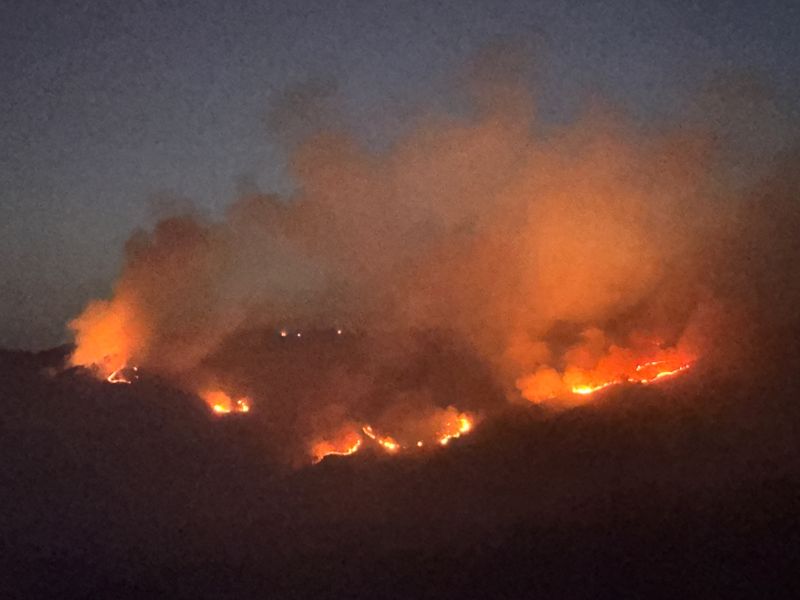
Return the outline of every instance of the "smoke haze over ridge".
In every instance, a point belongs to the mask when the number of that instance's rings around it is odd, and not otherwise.
[[[483,1],[401,2],[67,2],[10,2],[0,6],[0,315],[0,598],[381,598],[794,597],[800,554],[800,76],[800,3],[783,1],[674,3]]]
[[[70,326],[77,336],[73,364],[100,365],[103,375],[131,363],[197,393],[222,387],[231,395],[250,395],[290,436],[330,435],[369,419],[398,426],[406,412],[468,409],[491,414],[511,398],[562,406],[584,401],[569,390],[598,387],[652,359],[676,369],[704,356],[721,358],[720,339],[736,309],[719,294],[741,266],[730,262],[745,230],[748,203],[737,181],[725,181],[727,164],[710,127],[691,120],[657,128],[639,126],[595,99],[575,122],[543,132],[537,124],[534,97],[518,76],[522,64],[516,51],[498,45],[475,64],[502,64],[503,69],[476,68],[468,85],[471,108],[459,116],[420,115],[405,135],[383,150],[370,150],[340,127],[317,119],[332,88],[313,85],[288,94],[272,116],[273,127],[299,118],[300,126],[286,125],[295,189],[283,197],[246,186],[221,220],[182,211],[134,234],[126,245],[125,265],[110,299],[94,301]],[[281,329],[306,333],[305,344],[323,344],[291,379],[274,366],[287,360],[269,348]],[[349,334],[334,351],[319,340],[337,328]],[[425,376],[414,366],[439,352],[441,364]],[[452,384],[469,371],[472,381],[461,386]],[[409,380],[407,389],[379,382]]]

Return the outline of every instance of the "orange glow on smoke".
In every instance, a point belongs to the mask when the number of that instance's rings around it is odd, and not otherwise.
[[[347,456],[353,454],[358,451],[362,444],[362,438],[354,431],[350,430],[340,437],[334,440],[326,439],[321,440],[313,444],[311,448],[312,461],[315,465],[327,456]]]
[[[75,333],[75,349],[69,360],[73,366],[96,367],[102,377],[113,383],[125,383],[121,381],[111,381],[118,378],[119,373],[129,363],[136,348],[137,333],[143,328],[137,325],[132,304],[120,296],[110,301],[93,301],[84,310],[82,314],[70,322],[69,326]]]
[[[223,415],[231,413],[246,413],[250,412],[252,405],[251,400],[247,397],[241,397],[235,400],[229,395],[223,391],[219,390],[210,390],[200,393],[201,397],[215,414],[219,415]]]
[[[641,335],[634,337],[630,348],[608,343],[604,333],[597,328],[586,330],[580,342],[569,349],[564,355],[566,367],[561,371],[549,366],[540,366],[533,372],[516,380],[523,397],[533,402],[560,401],[570,403],[579,398],[587,399],[597,393],[617,385],[628,384],[650,385],[677,376],[691,368],[696,359],[696,354],[679,345],[667,347],[660,343]]]

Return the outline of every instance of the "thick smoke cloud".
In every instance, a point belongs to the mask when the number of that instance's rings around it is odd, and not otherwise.
[[[276,448],[292,459],[308,455],[312,445],[350,438],[367,422],[406,441],[441,433],[441,424],[468,410],[480,418],[518,399],[559,406],[586,401],[570,391],[631,372],[632,366],[655,357],[672,367],[718,355],[726,321],[737,309],[720,298],[742,288],[750,275],[737,254],[772,235],[741,223],[742,207],[719,178],[719,155],[708,132],[678,124],[673,128],[636,128],[609,108],[592,106],[572,124],[541,134],[531,93],[511,78],[476,86],[475,109],[463,117],[421,117],[415,127],[386,149],[372,152],[340,128],[310,127],[308,136],[292,150],[290,166],[297,190],[286,198],[250,190],[233,203],[222,221],[187,215],[162,219],[152,230],[136,232],[127,244],[125,265],[111,299],[91,303],[71,325],[77,341],[73,364],[96,365],[104,375],[128,363],[197,393],[221,389],[232,397],[247,396]],[[300,109],[306,112],[315,105],[305,95]],[[765,249],[756,259],[767,263],[772,253]],[[753,239],[741,244],[743,227]],[[281,104],[281,122],[291,122]]]

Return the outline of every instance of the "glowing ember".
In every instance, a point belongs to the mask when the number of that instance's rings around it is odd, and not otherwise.
[[[395,452],[400,449],[400,445],[391,437],[384,437],[377,440],[379,444],[389,452]]]
[[[670,377],[687,370],[691,367],[691,363],[682,364],[674,368],[670,369],[665,361],[654,361],[640,365],[637,365],[636,369],[637,373],[645,373],[638,379],[629,379],[629,381],[634,381],[643,384],[648,384],[664,378]]]
[[[107,382],[115,384],[131,384],[137,377],[138,367],[135,366],[130,368],[124,367],[114,370],[106,379]]]
[[[646,369],[650,367],[658,366],[664,364],[665,361],[658,360],[660,361],[651,361],[640,364],[636,366],[635,371],[639,372]]]
[[[287,338],[288,332],[284,329],[280,331],[280,336],[285,338],[286,336]]]

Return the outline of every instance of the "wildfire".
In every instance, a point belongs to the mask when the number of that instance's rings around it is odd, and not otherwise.
[[[589,395],[601,390],[625,381],[624,379],[619,381],[610,381],[602,383],[598,385],[593,386],[587,385],[579,385],[571,387],[571,391],[576,394],[583,395]]]
[[[451,439],[458,438],[465,434],[470,432],[473,426],[472,421],[467,415],[462,413],[458,418],[456,431],[452,431],[440,434],[438,439],[438,443],[443,446],[447,445]],[[452,425],[448,422],[445,427],[449,427]]]
[[[361,429],[369,438],[375,441],[388,452],[393,453],[398,451],[401,447],[399,443],[393,438],[389,436],[378,436],[370,425],[366,425]]]
[[[671,369],[667,368],[666,361],[652,361],[641,365],[637,365],[636,370],[637,373],[650,373],[649,377],[646,375],[636,381],[642,384],[648,384],[664,378],[670,377],[687,370],[691,367],[691,363],[688,362]]]
[[[137,371],[138,373],[138,367],[134,366],[129,368],[124,366],[115,370],[109,375],[106,377],[106,381],[113,384],[130,384],[138,378]]]
[[[459,413],[453,407],[449,407],[445,413],[446,420],[438,426],[432,440],[444,447],[453,439],[458,438],[470,432],[474,427],[474,418],[466,413]],[[421,438],[414,442],[409,442],[409,445],[404,445],[392,436],[378,434],[371,425],[367,424],[362,427],[362,432],[367,438],[374,441],[384,450],[392,454],[415,447],[419,449],[423,448],[427,444]],[[424,427],[430,427],[427,423]],[[434,430],[428,428],[429,432]],[[435,417],[439,419],[443,417]]]
[[[137,312],[131,300],[123,294],[110,301],[93,301],[86,307],[81,315],[69,323],[69,327],[74,331],[76,346],[70,358],[70,363],[75,366],[94,367],[111,383],[124,383],[120,381],[110,381],[114,374],[124,369],[131,360],[137,348],[138,339],[142,329]]]
[[[317,464],[327,456],[346,456],[351,455],[358,451],[362,444],[362,439],[355,431],[349,431],[341,438],[335,441],[327,440],[323,440],[316,443],[311,447],[312,463]]]
[[[573,394],[584,395],[589,395],[612,386],[627,383],[634,383],[644,385],[648,385],[657,381],[677,375],[691,368],[692,362],[681,363],[676,366],[667,360],[654,360],[635,365],[633,376],[625,375],[598,384],[592,385],[581,384],[572,386],[571,390]]]
[[[385,437],[377,440],[380,445],[390,452],[395,452],[399,450],[400,446],[393,438],[389,437]]]
[[[211,390],[200,393],[200,395],[214,413],[218,415],[223,415],[231,413],[246,413],[250,412],[252,405],[251,400],[247,397],[241,397],[235,400],[229,395],[223,391],[219,390]]]

